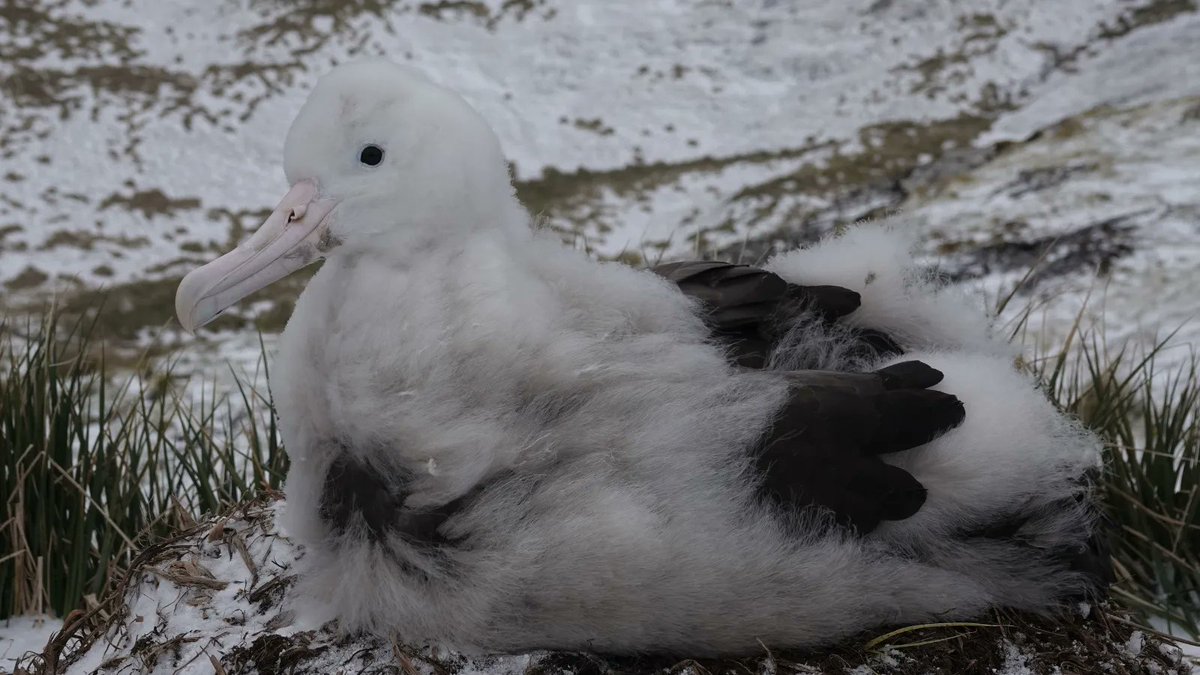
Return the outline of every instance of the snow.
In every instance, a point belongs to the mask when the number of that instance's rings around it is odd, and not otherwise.
[[[68,667],[67,673],[212,673],[214,658],[229,672],[242,672],[262,659],[278,658],[292,648],[311,650],[299,672],[357,672],[375,666],[409,663],[417,673],[438,673],[438,664],[449,663],[462,675],[518,675],[545,656],[541,653],[470,657],[429,648],[411,650],[386,641],[363,638],[348,640],[326,625],[329,618],[322,609],[288,592],[305,552],[274,525],[282,502],[263,507],[252,505],[233,517],[209,522],[192,536],[176,542],[140,571],[127,597],[129,613]]]
[[[1163,634],[1175,636],[1189,641],[1187,642],[1179,642],[1178,646],[1185,656],[1197,664],[1196,672],[1200,672],[1200,645],[1188,643],[1197,641],[1198,636],[1191,634],[1186,628],[1163,617],[1151,617],[1149,627]]]
[[[997,671],[997,675],[1036,675],[1034,670],[1028,665],[1029,656],[1022,652],[1019,647],[1011,643],[1006,642],[1004,646],[1005,656],[1005,662],[999,671]]]
[[[1102,218],[1130,217],[1132,254],[1117,263],[1105,287],[1088,269],[1057,277],[1036,289],[1035,299],[1051,299],[1044,344],[1055,344],[1084,297],[1108,312],[1112,341],[1147,340],[1182,325],[1180,345],[1200,339],[1195,288],[1200,250],[1200,185],[1195,180],[1199,121],[1185,122],[1200,103],[1200,14],[1120,0],[986,0],[974,3],[855,0],[845,3],[612,1],[433,3],[385,0],[377,13],[352,4],[316,10],[243,0],[223,3],[67,0],[44,8],[40,24],[0,37],[12,56],[0,64],[0,80],[40,75],[20,96],[0,97],[0,173],[7,183],[0,204],[0,279],[11,303],[52,290],[174,279],[246,236],[285,188],[279,163],[285,129],[312,84],[333,63],[376,53],[411,63],[467,96],[495,127],[528,195],[558,195],[534,207],[546,222],[601,256],[635,252],[648,260],[737,247],[782,229],[806,235],[899,208],[932,243],[924,253],[935,262],[947,247],[1070,235]],[[884,122],[910,124],[915,132],[964,119],[986,120],[937,144],[909,149],[913,162],[940,171],[940,153],[1016,143],[982,165],[900,195],[849,179],[849,195],[833,190],[824,169],[866,150]],[[248,331],[185,337],[169,327],[171,307],[149,306],[139,340],[187,347],[184,367],[204,371],[227,360],[248,368],[258,357],[257,339]],[[1012,196],[1009,187],[1025,170],[1099,166],[1070,176],[1059,186]],[[1019,279],[1023,270],[1004,269],[967,282],[993,296]],[[1065,119],[1083,124],[1077,137],[1028,137]],[[261,316],[275,307],[275,299],[235,310],[241,317]],[[42,283],[16,282],[29,269],[48,277]],[[878,161],[868,154],[858,160],[866,169]]]
[[[61,620],[48,616],[19,616],[0,621],[0,672],[9,672],[14,669],[16,661],[27,652],[40,652],[50,638],[62,625]]]
[[[1108,48],[1089,57],[1085,68],[1077,71],[1058,71],[1045,81],[1045,85],[1031,101],[1020,109],[1004,116],[978,140],[981,144],[1003,140],[1020,140],[1049,124],[1083,113],[1101,104],[1132,107],[1155,101],[1175,99],[1200,94],[1200,62],[1195,57],[1195,39],[1200,33],[1200,15],[1186,13],[1175,21],[1145,28],[1111,44]]]
[[[285,578],[281,575],[290,568],[299,555],[286,537],[267,536],[264,529],[251,530],[244,522],[222,523],[213,537],[204,536],[186,555],[145,572],[130,597],[129,614],[119,633],[96,643],[68,672],[89,673],[97,670],[115,654],[129,649],[145,636],[171,637],[180,634],[189,640],[174,661],[180,672],[212,672],[212,665],[204,655],[226,644],[250,643],[252,634],[263,632],[274,617],[286,616],[283,612],[268,614],[255,611],[250,593],[256,586],[258,568],[278,572],[266,581]],[[232,535],[241,537],[249,554],[250,563],[235,552],[235,546],[222,545],[226,526]],[[119,668],[114,672],[135,672],[142,667],[153,670],[155,663],[131,659],[127,669]],[[167,577],[211,579],[210,585],[174,583]]]
[[[1130,637],[1126,645],[1126,650],[1129,655],[1135,657],[1141,655],[1143,649],[1145,644],[1145,634],[1140,631],[1135,631]]]
[[[307,26],[288,23],[288,8],[253,3],[69,2],[45,12],[64,25],[92,22],[129,35],[98,40],[87,49],[67,49],[48,39],[30,48],[34,55],[0,64],[0,78],[30,67],[63,73],[49,91],[57,104],[32,98],[0,103],[6,140],[5,169],[20,177],[7,185],[0,218],[25,228],[7,236],[7,246],[26,245],[21,256],[0,256],[0,279],[10,279],[28,266],[97,284],[179,273],[197,254],[183,245],[224,246],[230,234],[230,213],[256,212],[275,203],[283,185],[279,165],[284,129],[316,77],[334,62],[372,53],[410,62],[467,96],[496,128],[521,180],[541,178],[548,170],[621,170],[643,163],[680,163],[807,147],[827,141],[853,152],[862,128],[890,120],[942,121],[979,108],[982,88],[989,87],[1031,103],[997,122],[995,134],[1008,137],[1106,101],[1182,96],[1198,87],[1187,39],[1194,31],[1193,19],[1163,23],[1099,50],[1101,31],[1130,10],[1121,0],[989,0],[973,3],[968,13],[952,2],[736,3],[617,0],[590,3],[530,4],[528,11],[514,11],[499,0],[476,4],[488,17],[396,2],[384,4],[393,11],[316,15]],[[657,242],[695,217],[717,221],[739,189],[790,171],[787,161],[764,166],[744,161],[715,175],[699,170],[652,192],[602,198],[615,232],[586,232],[600,252],[615,253],[646,238]],[[91,80],[80,71],[116,61],[122,69],[147,68],[162,82],[148,93],[132,82]],[[161,209],[123,206],[121,200],[154,189],[177,202]],[[61,230],[105,236],[91,245],[46,245]],[[1047,75],[1050,50],[1081,53],[1072,68]],[[1125,73],[1110,95],[1109,70]],[[102,264],[114,270],[109,278],[92,272]],[[685,237],[676,237],[672,250],[686,250]]]
[[[1143,105],[1125,110],[1101,110],[1077,119],[1069,131],[1024,143],[947,185],[913,201],[909,213],[930,243],[930,261],[936,260],[936,248],[1068,237],[1098,223],[1111,222],[1116,230],[1128,228],[1130,252],[1112,262],[1107,278],[1097,280],[1094,263],[1074,273],[1042,280],[1031,296],[1043,303],[1035,317],[1045,345],[1059,343],[1086,302],[1085,324],[1102,324],[1111,344],[1150,344],[1181,328],[1176,345],[1185,346],[1200,337],[1200,298],[1192,291],[1200,281],[1200,184],[1195,179],[1200,151],[1200,121],[1187,118],[1200,102],[1194,97]],[[992,271],[976,282],[979,288],[996,297],[1019,282],[1029,269],[1025,264],[1006,270]],[[1057,183],[1040,190],[1015,182],[1024,171],[1067,167]],[[1026,302],[1013,302],[1008,319],[1023,311]],[[1187,358],[1186,349],[1175,349],[1174,357]],[[1119,237],[1104,235],[1109,244]]]

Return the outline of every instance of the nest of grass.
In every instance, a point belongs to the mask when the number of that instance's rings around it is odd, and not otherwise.
[[[30,654],[17,665],[16,674],[186,672],[244,673],[384,673],[454,675],[661,673],[826,673],[838,675],[945,673],[1166,675],[1193,671],[1178,647],[1163,636],[1135,625],[1124,613],[1108,607],[1088,607],[1087,616],[1075,615],[1052,619],[997,611],[982,621],[911,626],[848,640],[834,649],[817,653],[774,650],[765,644],[760,654],[734,659],[683,659],[663,656],[615,657],[573,652],[537,652],[519,655],[469,657],[429,648],[415,648],[377,637],[343,635],[334,622],[319,626],[299,625],[290,590],[296,578],[295,564],[305,552],[275,528],[278,500],[243,504],[222,516],[186,526],[173,536],[144,548],[102,598],[71,614],[40,654]]]

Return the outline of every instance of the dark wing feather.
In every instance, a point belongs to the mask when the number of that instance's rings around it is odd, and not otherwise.
[[[774,273],[755,267],[716,261],[682,261],[658,265],[651,270],[675,283],[685,295],[699,300],[707,310],[705,318],[719,341],[729,346],[731,360],[744,367],[761,368],[765,366],[774,347],[803,312],[814,312],[829,324],[859,308],[860,296],[856,292],[836,286],[802,286],[789,283]],[[859,339],[863,346],[877,354],[902,353],[897,344],[883,333],[868,330],[860,332]]]
[[[908,449],[927,443],[962,422],[965,413],[962,403],[952,395],[927,389],[941,380],[941,373],[919,362],[905,362],[871,373],[844,373],[825,371],[802,371],[786,374],[792,383],[791,396],[755,450],[756,467],[760,473],[759,493],[774,503],[794,511],[815,505],[830,510],[838,522],[864,533],[873,530],[882,520],[897,520],[913,516],[925,501],[925,488],[907,472],[882,461],[878,455]]]
[[[428,509],[418,510],[405,507],[407,476],[402,474],[399,481],[388,481],[378,469],[343,449],[326,473],[319,505],[319,513],[333,531],[342,534],[353,532],[364,534],[369,541],[376,542],[383,540],[389,533],[398,534],[411,544],[429,546],[450,543],[438,531],[442,524],[460,511],[476,490],[447,504]]]

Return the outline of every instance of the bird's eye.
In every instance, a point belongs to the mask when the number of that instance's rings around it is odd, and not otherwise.
[[[367,145],[361,150],[359,158],[360,162],[369,166],[375,166],[380,164],[383,158],[383,149],[376,145]]]

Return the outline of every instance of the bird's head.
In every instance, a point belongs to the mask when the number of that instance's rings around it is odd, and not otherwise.
[[[298,269],[323,258],[359,252],[409,248],[440,239],[468,236],[478,228],[492,226],[515,203],[510,178],[497,138],[478,113],[457,94],[435,84],[414,71],[386,61],[371,60],[338,67],[320,79],[289,129],[284,148],[284,170],[291,188],[258,230],[233,251],[191,272],[182,281],[176,294],[176,311],[183,328],[193,331],[239,300]]]

